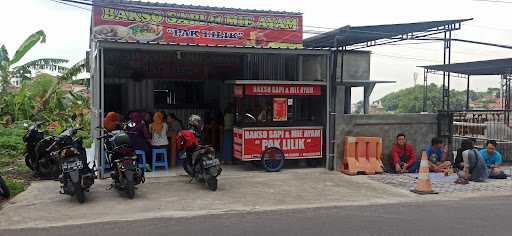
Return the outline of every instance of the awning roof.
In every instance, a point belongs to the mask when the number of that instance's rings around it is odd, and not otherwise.
[[[512,74],[512,58],[505,58],[503,59],[499,59],[479,61],[475,61],[469,62],[440,65],[420,66],[425,69],[432,71],[447,72],[460,74],[465,75],[499,75]]]
[[[351,46],[356,48],[360,48],[378,45],[393,42],[424,37],[435,34],[441,33],[450,30],[459,30],[461,23],[473,19],[459,19],[455,20],[434,21],[410,23],[381,25],[363,26],[355,27],[347,26],[336,29],[310,38],[304,39],[304,46],[312,48],[328,48],[335,47],[335,43],[337,39],[338,47],[346,47]]]
[[[137,41],[117,40],[99,39],[94,41],[99,42],[99,47],[115,49],[130,49],[153,50],[168,50],[172,51],[176,50],[183,51],[208,52],[242,53],[256,53],[279,54],[317,55],[329,55],[331,50],[307,48],[275,48],[256,46],[242,46],[220,45],[192,44],[157,42],[143,42]],[[365,51],[357,51],[360,52],[367,52]]]

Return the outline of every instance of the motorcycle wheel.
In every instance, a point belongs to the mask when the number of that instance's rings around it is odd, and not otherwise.
[[[39,173],[42,177],[52,179],[52,178],[56,178],[59,174],[59,170],[58,163],[50,159],[45,159],[47,160],[40,160],[39,163]]]
[[[126,171],[125,174],[126,180],[126,184],[125,188],[127,195],[129,199],[133,199],[135,195],[135,189],[134,185],[133,172],[131,171]]]
[[[209,175],[208,175],[206,180],[206,184],[207,184],[209,190],[214,191],[216,191],[218,187],[218,182],[217,177],[216,177]]]
[[[25,154],[25,162],[27,166],[28,168],[29,166],[29,169],[33,171],[34,169],[34,167],[32,163],[32,159],[29,154]]]
[[[191,167],[188,163],[186,159],[185,159],[182,165],[183,167],[183,168],[187,174],[191,177],[195,176],[194,175],[193,167]]]
[[[85,202],[85,194],[81,186],[81,183],[73,183],[73,191],[74,195],[78,201],[81,204]]]
[[[8,188],[6,183],[2,177],[0,177],[0,196],[7,199],[10,197],[10,192]]]

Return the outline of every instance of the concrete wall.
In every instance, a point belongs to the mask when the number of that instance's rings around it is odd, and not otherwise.
[[[398,133],[402,133],[406,134],[408,142],[414,146],[417,152],[424,148],[426,144],[429,144],[431,139],[437,135],[437,119],[436,114],[402,114],[398,115],[338,115],[336,122],[336,145],[335,149],[336,157],[336,168],[338,168],[343,156],[344,136],[362,136],[381,137],[383,141],[383,157],[385,164],[389,163],[389,154],[391,149],[391,145],[395,142],[395,138]]]
[[[343,63],[343,81],[354,80],[370,80],[370,63],[371,55],[369,51],[354,51],[345,53]],[[338,56],[338,68],[341,68],[341,64],[342,60],[340,53]],[[341,71],[342,70],[338,69],[337,76],[337,80],[340,80],[341,75]]]
[[[303,63],[302,76],[304,81],[326,81],[327,75],[328,74],[326,64],[327,66],[328,60],[328,56],[322,55],[303,55],[302,58]]]

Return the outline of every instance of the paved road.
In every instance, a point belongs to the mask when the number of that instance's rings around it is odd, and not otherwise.
[[[204,216],[189,218],[167,218],[143,220],[127,222],[115,222],[35,229],[28,229],[13,231],[0,231],[0,235],[13,236],[21,235],[42,236],[71,235],[119,235],[128,236],[151,235],[295,235],[413,235],[462,235],[466,236],[475,235],[512,235],[512,205],[509,198],[500,198],[474,199],[459,202],[450,201],[440,202],[415,203],[354,207],[322,208],[228,214]]]

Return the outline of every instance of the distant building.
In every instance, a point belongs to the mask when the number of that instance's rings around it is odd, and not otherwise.
[[[62,89],[65,91],[70,91],[76,93],[82,93],[87,95],[89,93],[88,88],[89,87],[79,84],[75,84],[65,83],[64,85],[63,83]]]
[[[17,88],[21,86],[21,79],[19,78],[11,78],[10,82],[12,83],[10,84]]]
[[[369,114],[382,114],[386,113],[385,108],[383,106],[381,101],[377,101],[370,105]]]

